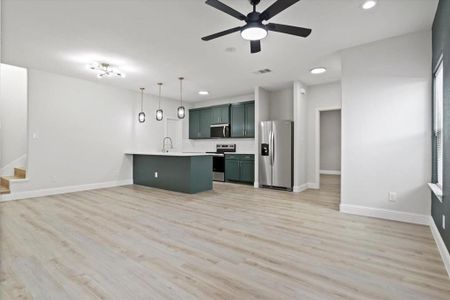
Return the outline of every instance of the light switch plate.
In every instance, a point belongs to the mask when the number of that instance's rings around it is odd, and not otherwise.
[[[396,202],[397,200],[397,193],[395,192],[389,192],[388,197],[389,201],[392,202]]]

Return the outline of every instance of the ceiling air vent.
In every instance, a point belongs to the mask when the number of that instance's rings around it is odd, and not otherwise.
[[[272,71],[273,70],[269,69],[265,68],[267,69],[263,69],[253,72],[258,75],[259,74],[264,74],[272,72]]]

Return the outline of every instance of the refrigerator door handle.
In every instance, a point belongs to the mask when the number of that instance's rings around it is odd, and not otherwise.
[[[270,143],[270,162],[273,167],[273,149],[274,145],[273,140],[274,140],[273,131],[270,131],[269,135]]]
[[[272,165],[274,165],[275,161],[275,136],[272,131],[272,145],[273,143],[272,148]]]

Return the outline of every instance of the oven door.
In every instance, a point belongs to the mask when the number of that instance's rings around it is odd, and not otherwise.
[[[216,124],[210,126],[210,137],[213,138],[226,138],[230,136],[230,133],[229,124]]]
[[[213,156],[213,180],[218,181],[223,181],[225,180],[224,176],[225,166],[225,160],[224,156]]]

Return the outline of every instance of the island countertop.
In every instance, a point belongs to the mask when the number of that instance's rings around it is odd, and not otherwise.
[[[197,152],[171,152],[143,151],[126,151],[125,154],[128,155],[139,155],[160,156],[175,156],[184,157],[203,156],[211,156],[213,155],[209,153]]]

